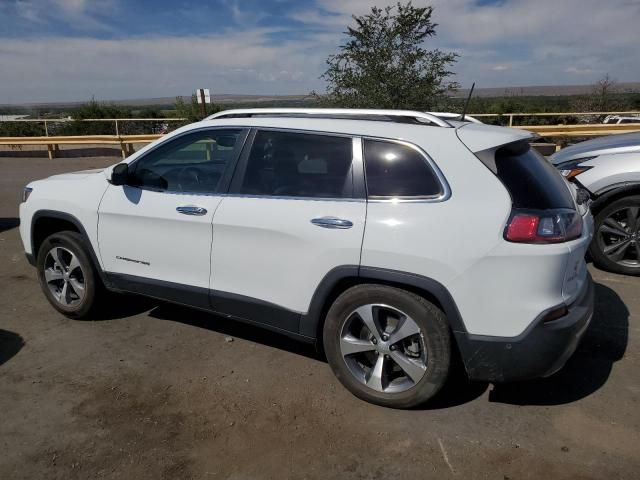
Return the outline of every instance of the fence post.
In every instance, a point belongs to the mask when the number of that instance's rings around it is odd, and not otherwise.
[[[44,122],[45,136],[49,137],[47,136],[49,136],[47,120],[44,120]]]
[[[512,127],[513,125],[513,114],[510,114],[509,117],[509,127]]]
[[[119,135],[118,121],[116,118],[115,120],[115,128],[116,136],[120,136]]]

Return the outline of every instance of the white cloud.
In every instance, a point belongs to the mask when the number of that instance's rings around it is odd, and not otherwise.
[[[241,28],[234,31],[202,37],[159,36],[151,38],[123,37],[112,31],[113,41],[90,38],[94,31],[117,28],[102,23],[103,14],[118,6],[117,0],[20,0],[15,4],[22,17],[38,21],[45,19],[73,23],[86,29],[87,38],[0,38],[0,102],[85,99],[93,95],[101,99],[185,95],[195,87],[206,86],[219,93],[306,93],[313,89],[324,89],[318,76],[326,69],[325,61],[328,55],[336,52],[348,24],[352,24],[351,14],[365,14],[373,5],[395,4],[395,0],[317,0],[318,7],[292,13],[290,17],[312,28],[305,32],[297,32],[298,40],[282,41],[287,32],[254,27],[261,13],[248,10],[239,0],[226,0]],[[454,68],[457,80],[468,86],[473,80],[481,87],[590,83],[608,72],[620,81],[640,80],[640,57],[637,46],[637,28],[640,23],[640,0],[536,0],[506,0],[495,5],[479,7],[476,0],[413,0],[416,5],[433,3],[434,20],[438,25],[436,38],[428,40],[427,45],[453,51],[461,55]],[[272,38],[278,32],[278,42]]]
[[[72,25],[76,28],[88,30],[97,29],[104,31],[114,31],[112,27],[99,19],[99,15],[114,11],[118,4],[116,0],[16,0],[14,8],[19,16],[31,22],[42,24],[49,22],[55,22],[64,25]]]
[[[29,0],[18,0],[15,4],[15,8],[18,15],[19,16],[27,20],[32,22],[39,23],[43,21],[42,17],[40,15],[40,9]]]
[[[5,39],[0,45],[0,55],[4,68],[0,69],[0,102],[89,99],[93,94],[100,99],[172,96],[186,94],[199,87],[209,87],[214,93],[304,94],[315,88],[322,88],[316,73],[321,70],[328,44],[320,37],[274,45],[268,40],[272,30],[256,29],[251,31],[202,37],[162,37],[141,39],[105,40],[86,38],[44,39]]]
[[[53,0],[53,3],[61,8],[68,13],[83,13],[87,7],[88,2],[85,0]]]
[[[580,68],[573,66],[569,66],[571,67],[567,67],[564,71],[567,73],[579,75],[589,75],[593,73],[593,70],[589,68]]]

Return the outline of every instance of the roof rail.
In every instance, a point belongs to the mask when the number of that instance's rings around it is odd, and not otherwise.
[[[424,112],[405,110],[363,109],[316,108],[255,108],[253,109],[235,109],[222,111],[209,116],[204,120],[209,120],[225,118],[237,118],[257,116],[262,115],[293,116],[302,115],[331,117],[333,116],[337,118],[350,116],[359,117],[386,117],[390,120],[397,119],[400,121],[403,119],[411,118],[417,121],[426,121],[440,127],[453,127],[448,122],[432,114]]]

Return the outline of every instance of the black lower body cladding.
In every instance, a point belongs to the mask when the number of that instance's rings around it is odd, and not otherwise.
[[[500,382],[523,380],[549,376],[562,368],[578,346],[580,340],[589,325],[593,313],[594,303],[594,288],[592,280],[589,275],[578,298],[569,307],[566,315],[556,320],[544,322],[545,311],[526,331],[517,337],[508,338],[474,335],[464,332],[454,332],[469,377],[473,380]]]

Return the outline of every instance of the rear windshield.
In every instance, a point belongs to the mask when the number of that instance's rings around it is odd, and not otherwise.
[[[576,209],[570,192],[556,168],[526,142],[519,142],[499,148],[495,154],[496,174],[510,193],[515,208],[532,209],[555,209],[559,208]]]

